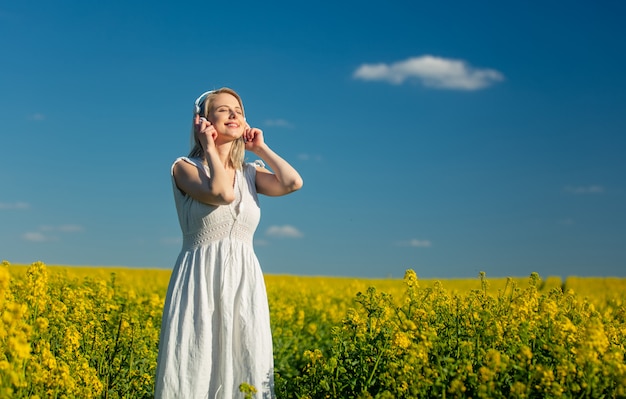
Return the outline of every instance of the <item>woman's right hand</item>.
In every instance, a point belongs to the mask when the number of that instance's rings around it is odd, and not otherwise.
[[[210,148],[215,148],[215,140],[218,134],[211,122],[197,114],[194,117],[194,127],[196,136],[204,151],[206,151]]]

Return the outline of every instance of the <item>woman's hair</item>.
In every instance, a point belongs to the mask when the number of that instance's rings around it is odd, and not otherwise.
[[[242,110],[243,115],[245,116],[243,104],[240,96],[233,90],[225,87],[224,87],[210,92],[196,105],[198,107],[199,115],[208,119],[209,114],[215,98],[218,94],[225,93],[232,95],[236,98]],[[237,169],[241,169],[243,165],[245,153],[245,145],[243,136],[233,142],[229,155],[229,166]],[[191,131],[192,147],[188,157],[203,157],[203,150],[195,134],[195,127],[193,121],[192,123]]]

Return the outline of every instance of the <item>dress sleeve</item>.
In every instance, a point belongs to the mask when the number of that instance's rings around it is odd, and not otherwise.
[[[265,168],[266,166],[264,162],[262,160],[258,159],[250,163],[252,165],[256,168],[257,167]]]
[[[253,188],[256,194],[256,181],[257,167],[266,167],[262,160],[255,160],[257,161],[249,162],[245,163],[244,168],[244,175],[245,175],[249,185]]]
[[[209,175],[209,171],[207,166],[203,165],[201,161],[198,159],[186,157],[178,157],[173,163],[171,167],[171,174],[173,177],[173,173],[174,167],[178,162],[183,161],[184,161],[191,164],[196,166],[197,167],[201,170],[205,172],[208,177]]]

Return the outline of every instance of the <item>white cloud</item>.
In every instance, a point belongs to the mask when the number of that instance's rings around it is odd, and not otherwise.
[[[309,160],[316,161],[321,161],[322,159],[323,158],[319,155],[316,155],[303,153],[298,155],[298,159],[304,161],[311,161]]]
[[[80,232],[84,230],[82,226],[78,225],[70,224],[66,224],[68,225],[61,225],[57,227],[57,230],[63,232]]]
[[[66,224],[64,225],[59,225],[55,226],[49,225],[42,225],[38,227],[37,231],[24,233],[21,237],[25,240],[35,242],[43,242],[54,241],[59,240],[59,237],[53,233],[69,233],[80,232],[84,230],[83,226],[72,224]]]
[[[286,120],[282,119],[269,119],[264,121],[264,125],[272,127],[292,128],[293,126],[291,123]]]
[[[44,233],[37,231],[39,232],[27,232],[22,235],[22,238],[27,241],[40,242],[53,241],[57,239],[58,238],[53,236],[47,235],[42,234]]]
[[[599,185],[590,185],[588,186],[569,186],[565,187],[565,191],[566,191],[573,194],[599,194],[604,193],[605,190],[603,186]]]
[[[303,237],[303,233],[296,228],[290,225],[284,225],[282,226],[271,226],[266,230],[266,235],[271,236],[278,237],[299,238]]]
[[[29,209],[30,207],[29,203],[22,202],[8,203],[4,203],[0,202],[0,210],[22,210]]]
[[[428,55],[424,55],[389,64],[382,63],[374,64],[362,64],[354,73],[353,78],[369,81],[384,81],[394,84],[399,84],[411,79],[418,79],[424,86],[443,89],[474,90],[482,89],[495,83],[504,80],[503,74],[496,70],[483,68],[473,68],[466,62],[462,60],[448,59]]]
[[[73,224],[68,224],[64,225],[60,225],[56,226],[48,225],[43,225],[39,226],[39,231],[55,231],[67,233],[72,232],[79,232],[84,230],[82,226]]]
[[[429,240],[425,240],[411,239],[407,241],[402,241],[397,243],[398,246],[405,246],[411,247],[422,248],[431,247],[433,243]]]

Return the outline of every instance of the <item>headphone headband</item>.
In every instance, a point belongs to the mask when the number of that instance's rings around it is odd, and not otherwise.
[[[198,97],[195,101],[194,112],[196,114],[200,114],[202,110],[201,111],[201,106],[202,104],[205,100],[207,96],[215,92],[215,90],[211,90],[206,92],[205,92]]]

